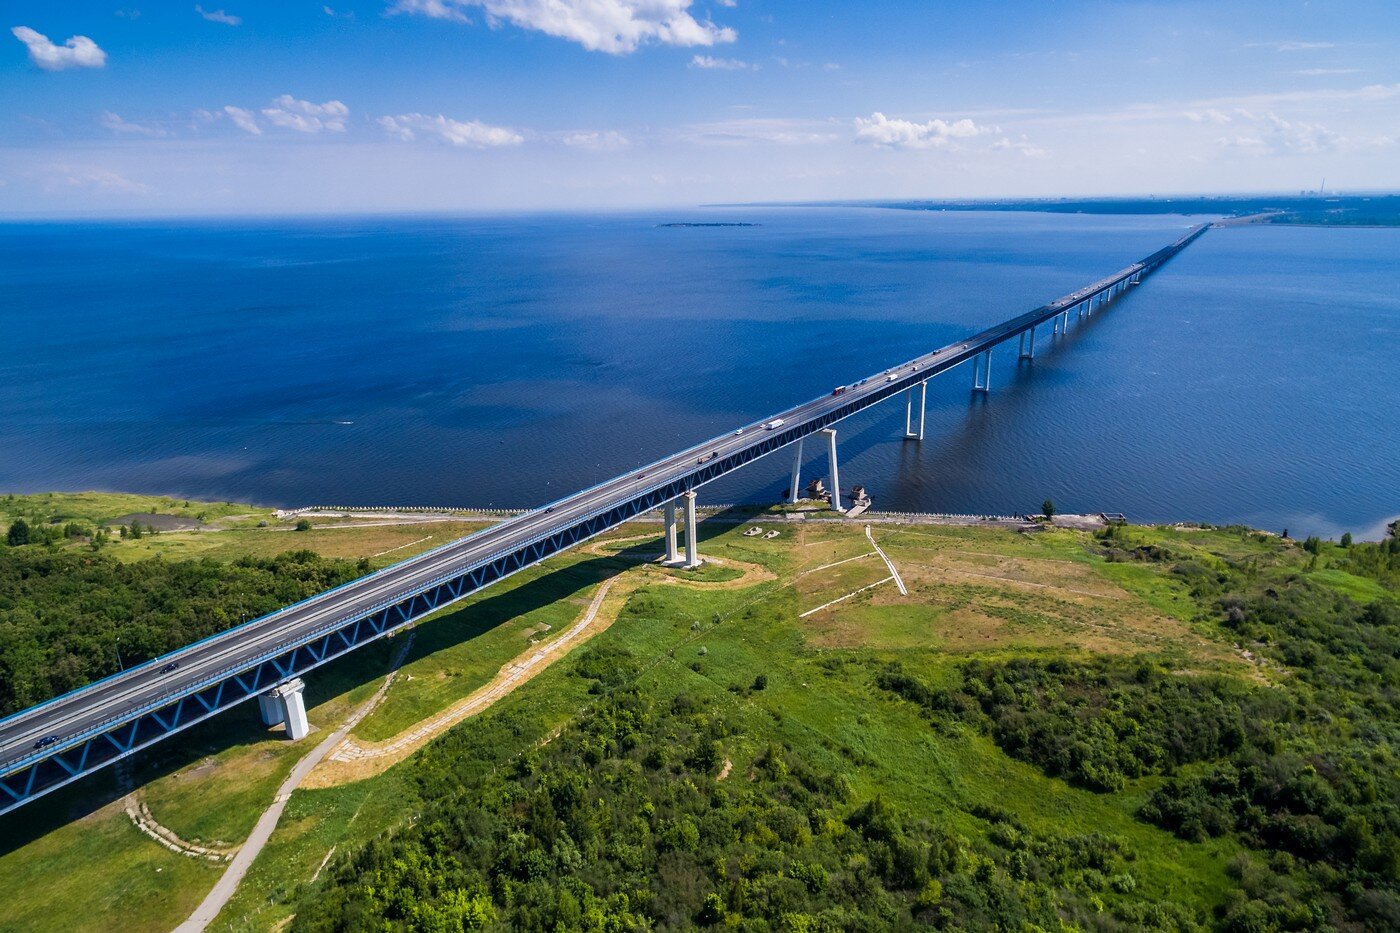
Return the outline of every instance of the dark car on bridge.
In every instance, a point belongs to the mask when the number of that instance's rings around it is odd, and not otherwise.
[[[34,749],[41,749],[57,743],[60,741],[60,737],[56,735],[50,735],[37,740],[34,744]]]

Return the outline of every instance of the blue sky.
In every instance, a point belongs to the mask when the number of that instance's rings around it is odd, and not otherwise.
[[[331,2],[213,0],[204,4],[9,0],[0,41],[0,214],[141,213],[280,213],[310,211],[624,208],[737,200],[1122,194],[1280,190],[1400,187],[1400,15],[1393,0],[1217,0],[1213,2],[829,2],[825,0],[341,0]]]

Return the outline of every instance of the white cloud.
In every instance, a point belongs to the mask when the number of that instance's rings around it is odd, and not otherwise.
[[[988,128],[979,126],[969,119],[961,119],[950,123],[941,119],[933,119],[923,124],[901,119],[891,119],[879,112],[874,112],[870,118],[856,118],[856,141],[869,143],[878,147],[909,149],[930,149],[947,147],[951,140],[968,138],[992,131]]]
[[[716,146],[742,146],[757,143],[769,143],[781,145],[809,145],[830,143],[838,138],[829,122],[783,118],[749,118],[693,124],[683,129],[678,136],[682,141],[694,144]]]
[[[262,110],[262,115],[275,126],[292,129],[306,133],[317,133],[323,130],[343,133],[349,108],[337,99],[320,104],[294,98],[288,94],[284,94],[273,100],[273,106]]]
[[[630,141],[622,134],[616,131],[586,131],[566,134],[561,140],[565,145],[574,148],[596,151],[614,151],[630,147]]]
[[[1028,141],[1024,135],[1018,140],[1014,141],[1004,136],[991,146],[993,150],[1018,152],[1029,158],[1042,158],[1049,155],[1049,151]]]
[[[736,70],[757,69],[757,66],[741,60],[730,58],[721,58],[697,54],[691,60],[688,67],[712,70]]]
[[[99,123],[102,127],[117,133],[129,135],[136,135],[152,137],[161,137],[166,135],[166,131],[160,128],[144,126],[126,121],[116,113],[106,110],[99,119]]]
[[[507,128],[491,126],[474,120],[464,122],[451,119],[440,114],[435,117],[419,113],[411,113],[394,116],[382,116],[378,122],[385,131],[404,140],[412,141],[420,135],[434,136],[452,145],[480,149],[518,145],[525,140],[519,133]]]
[[[1295,71],[1294,73],[1303,76],[1314,76],[1337,75],[1352,74],[1359,73],[1360,69],[1352,68],[1310,68]]]
[[[1259,155],[1286,153],[1311,153],[1333,150],[1348,143],[1343,136],[1320,125],[1284,120],[1272,112],[1257,114],[1239,108],[1231,117],[1231,122],[1240,125],[1240,135],[1220,138],[1217,142],[1221,146]]]
[[[146,194],[152,190],[147,184],[129,179],[118,172],[105,169],[75,169],[71,167],[61,167],[57,169],[58,175],[49,179],[44,185],[49,188],[60,186],[79,188],[93,188],[101,191],[128,194]]]
[[[253,135],[261,135],[262,131],[257,124],[254,114],[248,110],[230,105],[223,108],[224,113],[228,115],[237,127]]]
[[[693,0],[396,0],[389,12],[415,14],[467,23],[466,9],[480,8],[493,27],[505,22],[578,43],[586,49],[614,54],[626,54],[649,42],[678,46],[710,46],[735,40],[738,34],[732,29],[696,19],[690,12]]]
[[[27,46],[30,60],[42,70],[55,71],[79,67],[96,68],[103,67],[106,62],[106,53],[92,40],[85,36],[71,36],[63,46],[58,46],[42,34],[26,26],[16,26],[11,29],[12,34]]]
[[[241,25],[242,21],[241,17],[235,15],[229,14],[222,9],[211,11],[207,11],[200,5],[195,5],[196,12],[207,21],[233,26]]]
[[[1265,43],[1280,52],[1289,52],[1335,48],[1337,44],[1330,42],[1287,41],[1274,43]]]
[[[1201,123],[1208,122],[1221,125],[1230,123],[1232,118],[1227,114],[1218,109],[1213,108],[1209,108],[1202,112],[1192,111],[1185,111],[1184,116],[1193,122]]]

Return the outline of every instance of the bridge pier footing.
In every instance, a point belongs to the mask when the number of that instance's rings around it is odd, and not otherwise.
[[[305,684],[301,678],[295,678],[259,696],[259,708],[264,724],[274,725],[280,722],[284,725],[288,738],[295,741],[305,737],[310,731],[303,696]]]

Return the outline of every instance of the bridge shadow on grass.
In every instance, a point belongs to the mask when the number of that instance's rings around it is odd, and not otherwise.
[[[72,822],[83,819],[153,781],[181,771],[210,756],[279,739],[281,732],[262,725],[255,702],[250,700],[129,757],[124,765],[130,770],[130,785],[119,779],[119,766],[110,766],[0,817],[0,855],[8,854]],[[590,588],[659,553],[659,528],[656,542],[641,542],[616,556],[590,557],[556,567],[526,571],[520,578],[508,580],[419,624],[406,663],[477,638],[510,621],[584,594]],[[339,695],[382,679],[406,634],[401,632],[394,637],[377,641],[306,674],[304,699],[316,730],[288,760],[294,761],[312,749],[337,723],[315,722],[314,708]],[[219,806],[222,802],[210,799],[209,806]]]

